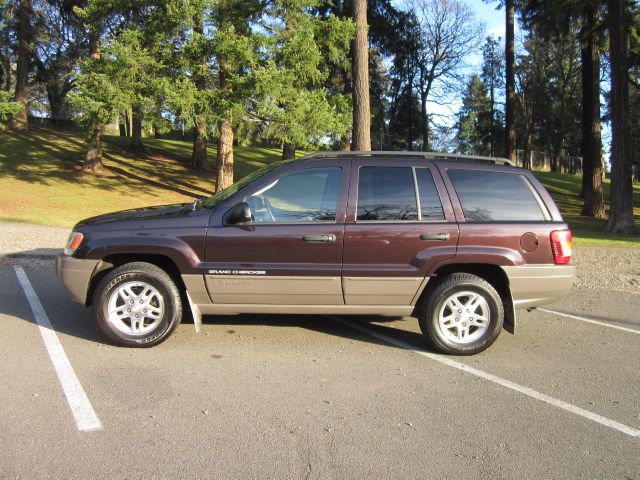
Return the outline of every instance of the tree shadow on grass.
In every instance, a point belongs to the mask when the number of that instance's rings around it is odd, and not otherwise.
[[[203,194],[209,196],[212,192],[197,185],[180,180],[175,171],[170,175],[164,175],[156,169],[141,166],[135,163],[135,158],[129,162],[116,158],[112,154],[104,153],[102,157],[110,163],[106,166],[110,171],[115,173],[126,180],[131,179],[137,180],[145,184],[154,186],[161,189],[168,190],[191,197],[195,197]],[[164,177],[164,182],[151,179],[151,177]],[[133,171],[139,172],[142,176],[133,173]],[[124,157],[124,153],[120,152],[120,155]],[[170,180],[171,185],[167,184]],[[121,166],[114,166],[116,164]]]
[[[137,175],[128,170],[112,165],[108,167],[110,171],[116,174],[122,179],[127,182],[131,181],[135,181],[144,186],[153,186],[160,189],[174,192],[192,198],[196,196],[193,191],[180,188],[180,187],[171,185],[150,179],[150,178]],[[170,181],[177,183],[181,183],[173,179]]]
[[[79,150],[59,145],[54,146],[40,136],[27,133],[15,133],[9,138],[15,138],[19,140],[17,145],[8,144],[8,148],[16,148],[1,155],[0,168],[3,176],[10,177],[31,183],[36,183],[44,185],[50,185],[52,180],[74,181],[77,175],[73,170],[73,166],[78,164]]]
[[[180,175],[193,175],[196,171],[187,171],[188,167],[178,161],[165,158],[158,163],[158,168],[141,166],[131,154],[119,148],[116,142],[109,146],[109,150],[117,150],[114,154],[105,149],[103,156],[106,161],[104,174],[90,174],[82,170],[83,142],[75,134],[44,129],[34,129],[30,132],[6,134],[6,144],[0,147],[0,173],[3,177],[40,185],[49,186],[55,183],[76,183],[84,178],[92,184],[92,188],[109,191],[117,191],[127,186],[127,181],[133,179],[145,185],[151,185],[161,190],[174,192],[189,197],[212,195],[212,189],[207,189],[195,184],[179,179]],[[152,161],[156,162],[163,154],[154,148]],[[176,166],[186,172],[176,171]]]

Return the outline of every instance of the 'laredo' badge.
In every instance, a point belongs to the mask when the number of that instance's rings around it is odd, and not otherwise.
[[[242,270],[220,269],[214,269],[208,271],[209,274],[214,275],[266,275],[266,270]]]

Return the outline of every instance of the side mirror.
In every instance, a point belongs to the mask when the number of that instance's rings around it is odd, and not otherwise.
[[[236,224],[249,222],[253,220],[253,216],[249,204],[245,202],[239,202],[226,212],[223,218],[223,222],[228,225],[232,225]]]

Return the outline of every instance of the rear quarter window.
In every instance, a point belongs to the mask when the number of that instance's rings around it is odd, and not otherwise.
[[[543,221],[548,220],[532,190],[533,188],[525,176],[517,173],[496,172],[476,170],[450,169],[447,173],[454,187],[462,207],[466,222],[523,221]]]

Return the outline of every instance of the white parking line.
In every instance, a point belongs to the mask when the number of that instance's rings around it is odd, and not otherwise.
[[[71,365],[44,309],[24,270],[19,266],[14,266],[15,273],[31,308],[53,365],[58,377],[68,403],[76,422],[79,431],[93,431],[102,429],[102,425],[95,412]]]
[[[489,373],[474,368],[452,360],[446,357],[419,350],[404,342],[380,333],[345,319],[334,316],[328,316],[332,319],[348,327],[385,342],[410,351],[414,353],[428,358],[444,365],[449,366],[502,386],[561,409],[578,415],[599,424],[613,429],[632,437],[640,437],[640,430],[636,429],[613,420],[599,415],[563,401]]]
[[[610,324],[603,322],[590,319],[578,316],[544,308],[536,308],[536,310],[547,313],[580,321],[601,326],[619,330],[640,335],[640,330],[633,329]]]

